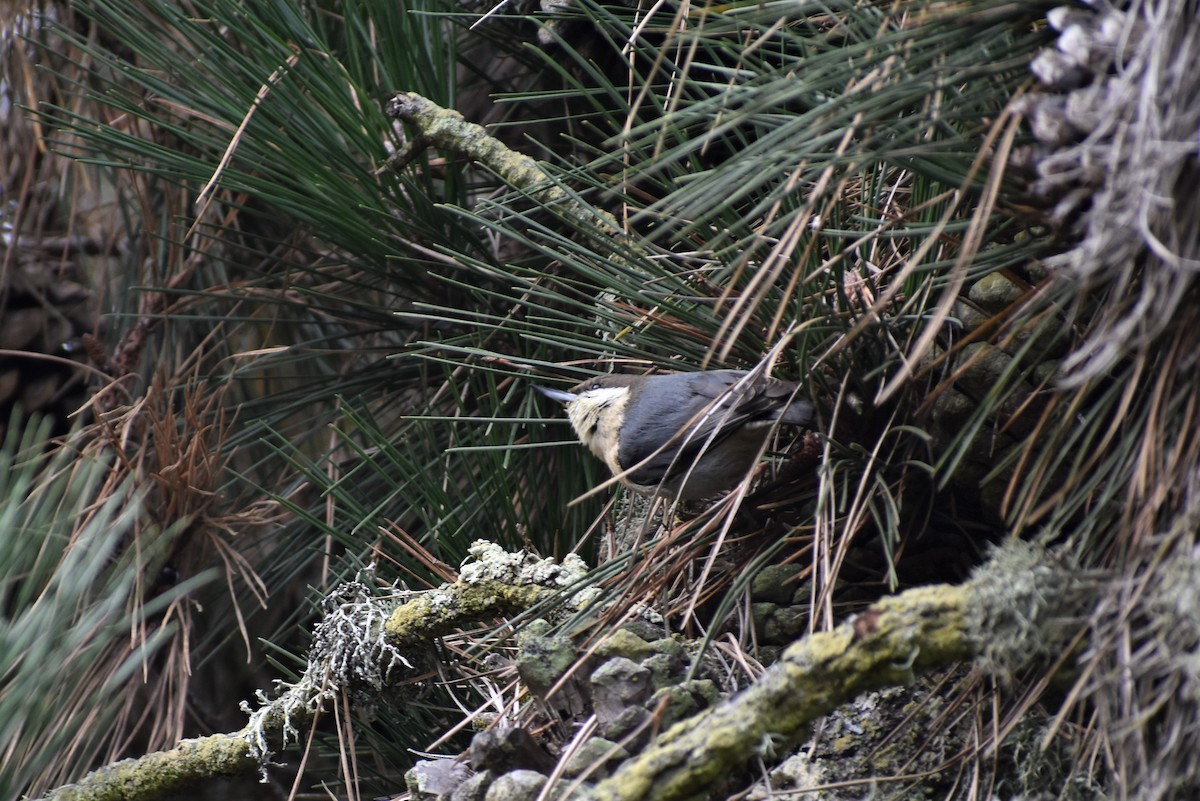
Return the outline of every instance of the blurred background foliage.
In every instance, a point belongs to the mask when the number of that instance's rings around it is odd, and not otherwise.
[[[139,492],[129,483],[95,503],[111,465],[94,458],[82,457],[69,446],[49,451],[44,447],[52,425],[45,419],[12,417],[0,451],[0,562],[5,567],[0,579],[0,677],[0,739],[5,745],[4,769],[0,773],[0,795],[15,799],[34,782],[62,783],[77,777],[80,766],[92,764],[112,752],[111,732],[128,728],[145,703],[141,686],[146,663],[178,629],[186,594],[213,578],[211,570],[157,593],[149,603],[131,605],[128,600],[146,591],[145,582],[153,581],[176,532],[159,530],[142,553],[121,549],[143,502]]]
[[[373,562],[380,581],[420,588],[443,581],[479,537],[553,556],[580,550],[625,604],[654,598],[676,628],[711,635],[728,625],[753,649],[738,608],[751,566],[798,560],[811,587],[810,630],[823,628],[882,593],[919,582],[960,579],[990,541],[1007,534],[1060,538],[1101,564],[1119,528],[1116,494],[1138,467],[1142,425],[1156,410],[1134,398],[1142,367],[1056,389],[1053,364],[1085,330],[1099,296],[1050,279],[1037,260],[1068,243],[1041,220],[1006,163],[1024,137],[1010,102],[1029,90],[1028,63],[1048,39],[1039,6],[989,0],[881,5],[857,2],[604,5],[585,0],[540,9],[520,0],[490,8],[450,2],[46,0],[6,10],[3,99],[6,121],[0,401],[49,414],[60,436],[78,419],[70,447],[108,470],[87,487],[87,504],[127,497],[131,524],[109,547],[114,554],[155,553],[154,579],[105,578],[121,609],[146,616],[188,587],[178,619],[155,628],[131,710],[104,740],[17,782],[36,793],[104,758],[170,746],[178,737],[241,727],[237,702],[292,669],[320,593]],[[662,557],[647,565],[613,543],[625,507],[585,493],[606,477],[532,386],[608,371],[754,366],[770,355],[773,375],[805,381],[827,436],[779,443],[774,476],[743,504],[687,513],[645,533]],[[471,709],[511,707],[485,675],[445,676],[412,689],[402,717],[363,723],[357,776],[315,761],[310,773],[387,793],[408,762]],[[559,199],[550,203],[451,150],[431,149],[385,110],[389,97],[410,90],[485,126],[510,147],[538,158]],[[96,673],[126,677],[131,655],[111,648]],[[495,643],[478,631],[446,645],[455,652]],[[974,683],[972,700],[985,710],[995,690]],[[189,582],[213,570],[224,579],[196,587]]]

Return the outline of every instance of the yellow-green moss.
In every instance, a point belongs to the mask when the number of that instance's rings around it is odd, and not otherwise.
[[[385,625],[386,636],[396,646],[417,642],[426,642],[456,628],[498,616],[509,615],[526,610],[547,596],[550,590],[539,586],[506,584],[498,581],[486,581],[475,584],[457,583],[422,595],[402,605],[393,611]]]
[[[764,749],[781,750],[796,745],[814,719],[866,690],[910,681],[918,670],[949,663],[970,655],[975,647],[965,624],[970,587],[941,586],[916,589],[883,601],[831,632],[816,634],[790,646],[756,684],[721,705],[673,726],[648,748],[594,788],[593,797],[610,801],[631,801],[651,796],[660,800],[689,798],[710,789],[743,768],[750,758]]]
[[[63,786],[45,797],[46,801],[126,801],[130,799],[169,798],[178,792],[181,787],[199,780],[218,776],[253,775],[258,769],[259,763],[251,754],[247,741],[238,734],[219,734],[181,742],[177,748],[111,764],[86,776],[77,783]]]

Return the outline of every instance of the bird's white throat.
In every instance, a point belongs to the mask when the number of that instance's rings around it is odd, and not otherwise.
[[[575,400],[567,404],[566,409],[570,422],[581,440],[597,456],[609,463],[610,467],[615,463],[619,428],[624,418],[624,406],[628,400],[630,389],[626,387],[600,387],[580,392]]]

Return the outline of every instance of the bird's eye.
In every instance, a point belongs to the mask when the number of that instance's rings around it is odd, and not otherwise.
[[[589,391],[593,390],[597,390],[601,388],[601,382],[596,382],[591,384],[588,388]]]

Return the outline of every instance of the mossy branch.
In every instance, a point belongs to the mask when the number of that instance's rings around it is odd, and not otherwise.
[[[809,723],[868,690],[911,683],[918,674],[976,656],[984,666],[1003,674],[1039,655],[1054,653],[1067,639],[1063,621],[1074,621],[1081,583],[1078,572],[1048,563],[1042,550],[1016,541],[1002,549],[966,584],[917,588],[880,601],[831,632],[814,634],[791,645],[756,684],[721,704],[673,726],[584,797],[598,801],[637,801],[651,797],[659,801],[700,797],[743,769],[753,756],[787,752],[804,739]]]
[[[504,583],[499,581],[487,581],[477,584],[457,583],[434,593],[425,594],[399,607],[390,615],[385,627],[389,642],[399,646],[427,642],[438,636],[481,620],[514,615],[526,610],[548,597],[550,590],[544,587]]]
[[[94,771],[76,783],[58,788],[44,797],[56,801],[130,801],[134,799],[152,799],[172,797],[182,786],[199,780],[222,776],[251,775],[258,769],[259,762],[251,753],[247,740],[239,734],[218,734],[211,736],[182,741],[175,749],[148,754],[139,758],[120,761]]]

